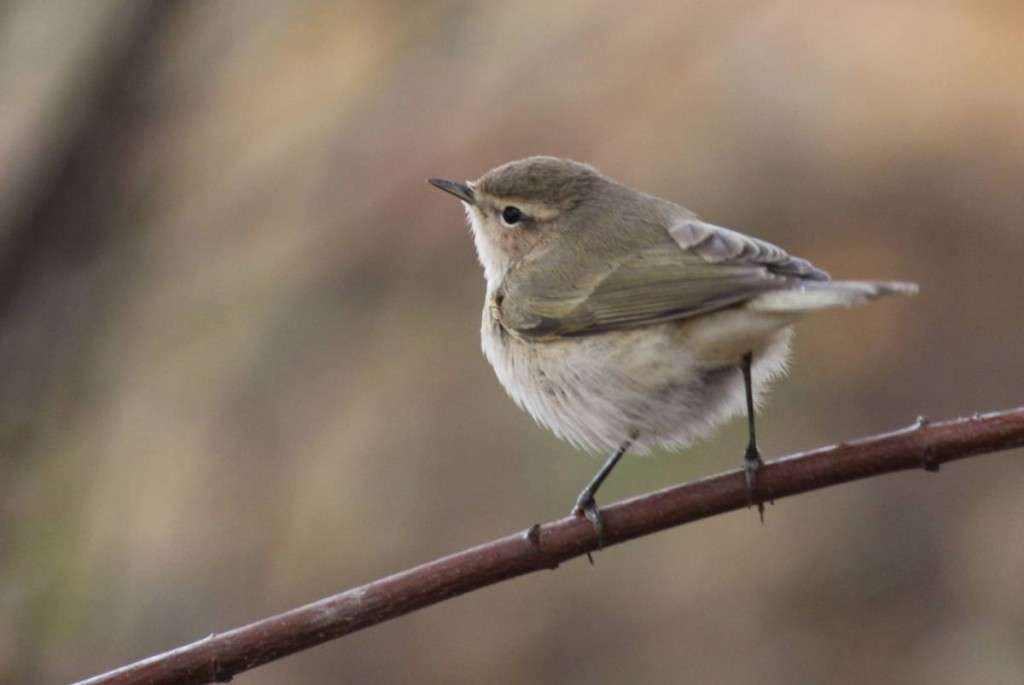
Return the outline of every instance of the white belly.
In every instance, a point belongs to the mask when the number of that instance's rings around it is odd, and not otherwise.
[[[739,309],[727,310],[693,319],[549,341],[527,341],[506,332],[485,306],[482,330],[483,351],[509,395],[541,424],[578,447],[611,452],[635,432],[639,435],[631,451],[644,452],[656,444],[680,449],[729,418],[746,410],[740,363],[743,354],[753,350],[755,397],[765,390],[768,382],[785,371],[793,318]]]

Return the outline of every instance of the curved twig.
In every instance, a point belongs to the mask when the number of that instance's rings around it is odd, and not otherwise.
[[[88,680],[80,685],[110,685],[226,682],[242,671],[485,586],[534,571],[557,568],[560,563],[595,550],[596,538],[592,524],[581,518],[564,518],[466,550],[228,632],[218,634]],[[939,423],[919,419],[915,425],[895,432],[831,446],[767,462],[758,472],[758,494],[772,500],[885,473],[914,469],[937,471],[942,463],[1024,445],[1024,406],[1017,409]],[[606,547],[675,526],[748,506],[744,473],[739,469],[604,507]]]

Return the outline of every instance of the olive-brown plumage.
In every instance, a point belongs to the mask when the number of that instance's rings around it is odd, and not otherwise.
[[[589,449],[616,450],[616,455],[578,499],[577,508],[599,524],[593,493],[626,448],[644,451],[655,444],[678,448],[753,404],[750,384],[745,391],[744,370],[759,391],[785,370],[793,323],[808,311],[853,305],[878,296],[916,292],[914,284],[831,280],[826,273],[764,241],[701,221],[686,208],[617,183],[587,164],[551,157],[533,157],[501,165],[466,185],[434,179],[430,182],[463,200],[487,283],[482,329],[483,351],[509,394],[539,422],[570,442]],[[751,416],[751,443],[747,462],[751,485],[758,460]]]

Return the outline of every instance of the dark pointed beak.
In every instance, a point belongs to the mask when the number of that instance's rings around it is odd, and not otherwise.
[[[440,179],[432,178],[427,181],[436,187],[457,197],[463,201],[471,205],[475,203],[473,189],[465,184],[456,183],[451,181]]]

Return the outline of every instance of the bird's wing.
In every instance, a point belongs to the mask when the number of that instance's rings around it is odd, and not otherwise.
[[[825,273],[769,243],[687,217],[672,225],[662,241],[609,261],[594,272],[583,274],[567,286],[564,270],[557,289],[545,287],[553,268],[548,264],[523,265],[509,280],[499,302],[500,319],[506,328],[525,338],[550,338],[584,334],[689,317],[736,304],[766,292],[791,288],[801,280],[828,281]]]

